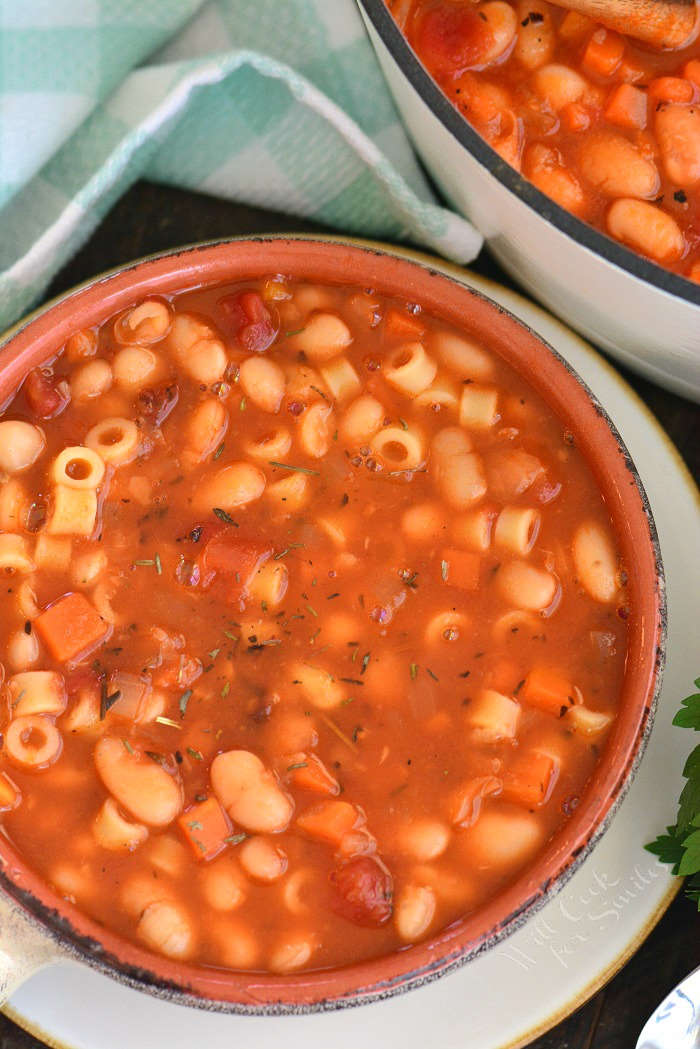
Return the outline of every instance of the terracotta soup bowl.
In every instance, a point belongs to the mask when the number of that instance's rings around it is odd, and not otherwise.
[[[383,957],[333,970],[282,976],[223,971],[161,958],[99,925],[58,894],[29,868],[8,838],[0,835],[0,920],[3,926],[3,950],[11,957],[0,973],[7,994],[36,966],[69,956],[133,987],[183,1004],[240,1013],[295,1013],[361,1004],[416,987],[462,964],[516,930],[560,887],[588,854],[609,823],[638,764],[650,729],[663,661],[664,627],[663,574],[652,516],[638,475],[609,417],[573,371],[556,352],[508,312],[468,286],[425,265],[372,247],[302,238],[269,237],[206,244],[143,260],[70,292],[12,331],[0,349],[0,404],[7,403],[32,368],[50,359],[74,331],[98,324],[147,295],[167,295],[198,286],[251,279],[278,273],[307,280],[351,285],[419,303],[430,313],[467,331],[501,357],[542,396],[581,449],[609,509],[618,546],[629,573],[628,651],[618,713],[596,768],[574,813],[516,879],[493,899],[427,941]]]

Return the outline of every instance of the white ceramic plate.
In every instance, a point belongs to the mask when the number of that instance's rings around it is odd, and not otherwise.
[[[700,523],[698,494],[675,449],[643,404],[607,363],[568,329],[514,292],[445,265],[446,272],[459,277],[503,304],[547,339],[581,374],[615,421],[635,461],[650,498],[658,527],[667,577],[669,624],[668,658],[663,690],[649,746],[631,789],[605,836],[562,891],[514,936],[452,974],[419,989],[381,1003],[324,1014],[264,1018],[232,1016],[184,1008],[138,993],[78,964],[66,964],[38,972],[13,997],[5,1013],[49,1045],[74,1049],[152,1049],[166,1045],[171,1049],[229,1049],[233,1045],[293,1049],[385,1047],[399,1040],[406,1049],[433,1045],[445,1049],[517,1049],[557,1023],[592,995],[634,952],[666,909],[677,889],[677,882],[642,846],[674,818],[684,759],[691,746],[687,732],[670,727],[673,714],[698,673],[695,633],[700,576],[697,546]]]

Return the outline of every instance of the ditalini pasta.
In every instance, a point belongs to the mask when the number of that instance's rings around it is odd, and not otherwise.
[[[52,887],[106,926],[160,954],[216,967],[284,973],[373,958],[437,933],[512,882],[577,806],[614,720],[626,654],[626,578],[603,500],[576,445],[536,394],[487,347],[413,305],[364,290],[299,283],[276,274],[241,286],[206,288],[136,303],[97,329],[74,333],[49,366],[32,371],[0,419],[0,731],[0,818],[5,832]]]

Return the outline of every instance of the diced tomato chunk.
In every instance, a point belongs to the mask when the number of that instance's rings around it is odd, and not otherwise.
[[[417,49],[431,70],[438,73],[455,74],[481,64],[494,43],[493,34],[487,22],[471,5],[459,4],[443,4],[428,11],[421,20],[418,29]]]
[[[60,598],[37,617],[33,623],[41,641],[45,644],[53,658],[60,662],[74,661],[78,656],[84,656],[90,653],[110,635],[112,628],[110,624],[104,621],[93,606],[82,593],[69,593]]]
[[[99,673],[91,666],[80,666],[64,674],[66,691],[69,697],[73,697],[84,691],[94,691],[99,690],[101,682],[104,677],[104,672]]]
[[[391,874],[376,857],[361,856],[339,867],[331,873],[331,882],[338,893],[334,908],[337,913],[358,925],[371,927],[383,925],[390,919],[393,911],[393,880]]]
[[[36,368],[28,374],[24,384],[24,393],[28,406],[34,415],[42,419],[48,419],[53,418],[61,413],[69,402],[68,386],[46,369]]]
[[[262,353],[271,345],[277,334],[277,326],[270,311],[259,294],[253,291],[244,291],[237,294],[226,296],[219,300],[219,307],[224,316],[225,324],[231,334],[235,335],[242,347],[249,352]]]

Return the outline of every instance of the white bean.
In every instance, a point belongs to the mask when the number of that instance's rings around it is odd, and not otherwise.
[[[313,952],[313,945],[310,937],[304,934],[292,934],[285,937],[274,950],[269,961],[269,967],[271,971],[282,974],[298,969],[307,964]]]
[[[259,833],[273,833],[283,831],[289,823],[293,812],[293,804],[289,796],[282,791],[274,776],[253,753],[243,750],[234,750],[219,754],[212,763],[210,775],[214,793],[235,824],[239,824],[247,830]]]
[[[45,438],[41,429],[33,424],[20,420],[1,420],[0,425],[0,470],[10,474],[22,472],[32,466],[42,453],[45,447]]]
[[[96,745],[94,754],[97,771],[106,787],[119,803],[125,809],[140,822],[156,827],[165,827],[177,817],[183,807],[183,796],[181,784],[161,766],[117,737],[104,736]]]
[[[242,389],[255,405],[265,412],[278,413],[285,390],[285,376],[283,370],[273,361],[258,354],[243,361],[240,367],[240,375],[239,380]]]
[[[409,854],[414,859],[424,862],[434,859],[443,854],[450,841],[450,829],[439,821],[428,819],[420,819],[407,824],[400,829],[398,835],[398,845],[402,852]]]
[[[405,942],[412,943],[420,939],[426,932],[435,916],[436,904],[435,894],[430,886],[407,885],[399,895],[394,912],[394,921],[399,935]]]
[[[238,852],[241,865],[246,873],[252,878],[259,881],[268,883],[278,880],[287,870],[287,858],[284,852],[272,842],[262,837],[254,836],[247,839],[241,846]]]
[[[174,902],[158,901],[146,907],[137,925],[137,935],[150,948],[172,958],[183,959],[191,954],[194,943],[194,938],[191,923],[185,911]]]

